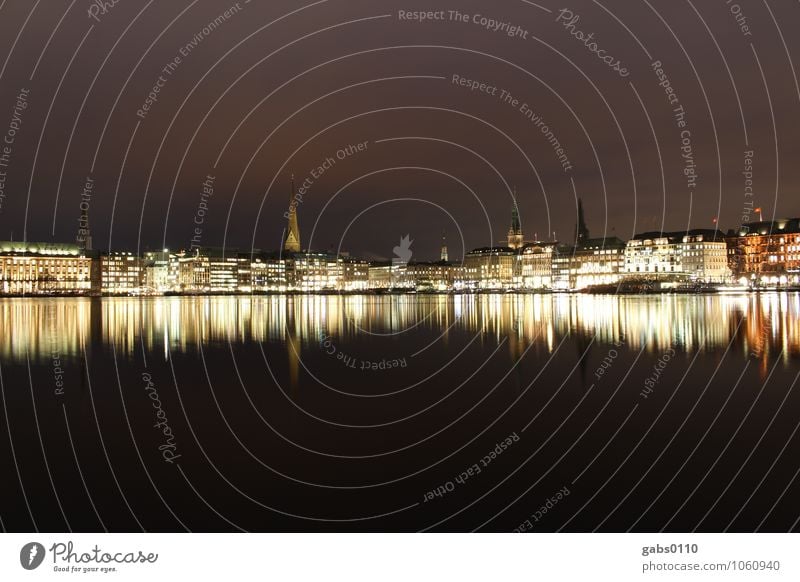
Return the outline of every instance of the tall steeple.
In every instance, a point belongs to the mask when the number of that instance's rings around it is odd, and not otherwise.
[[[586,242],[590,238],[590,234],[585,222],[582,201],[579,197],[578,202],[578,215],[575,232],[575,244],[580,245]]]
[[[301,245],[300,232],[297,217],[297,201],[295,189],[294,175],[292,175],[290,200],[289,209],[285,216],[287,216],[288,220],[287,233],[284,245],[284,251],[288,253],[297,253],[301,252]]]
[[[509,227],[507,242],[507,246],[513,249],[520,249],[524,244],[524,238],[521,226],[518,209],[516,201],[516,192],[515,190],[514,203],[512,208],[510,229]]]
[[[446,242],[445,232],[443,230],[442,237],[442,244],[441,249],[440,260],[443,262],[448,262],[448,250]]]

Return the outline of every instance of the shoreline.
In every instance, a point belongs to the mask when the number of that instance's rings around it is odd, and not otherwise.
[[[459,296],[486,295],[597,295],[626,296],[649,295],[755,295],[769,293],[800,293],[800,287],[767,288],[761,289],[743,289],[705,288],[698,289],[649,289],[643,290],[627,289],[535,290],[516,289],[506,290],[440,291],[382,291],[368,290],[347,292],[343,291],[316,291],[312,292],[292,291],[258,292],[178,292],[143,294],[135,293],[94,294],[80,293],[0,294],[0,299],[60,299],[75,298],[98,299],[121,298],[138,298],[142,299],[179,297],[268,297],[291,296]]]

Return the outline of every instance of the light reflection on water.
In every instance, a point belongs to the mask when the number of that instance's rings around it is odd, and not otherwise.
[[[499,339],[512,335],[516,351],[534,339],[551,351],[565,335],[594,336],[599,345],[624,339],[629,348],[658,352],[676,344],[690,353],[698,349],[724,348],[737,336],[736,349],[746,354],[773,355],[782,350],[785,362],[800,356],[800,293],[778,293],[746,296],[704,295],[609,296],[587,295],[516,295],[282,296],[114,298],[11,298],[0,300],[0,357],[6,360],[42,359],[57,351],[62,357],[76,357],[84,344],[113,346],[118,355],[130,356],[143,345],[148,352],[194,352],[202,345],[227,342],[237,343],[260,342],[281,343],[290,338],[306,345],[315,343],[322,332],[345,340],[356,336],[396,334],[413,343],[420,331],[434,336],[479,333]]]

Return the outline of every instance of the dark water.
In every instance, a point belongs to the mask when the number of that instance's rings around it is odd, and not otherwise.
[[[2,413],[0,419],[0,520],[7,531],[207,531],[510,530],[555,531],[797,531],[800,514],[800,387],[800,295],[670,296],[506,295],[468,296],[352,296],[105,299],[5,299],[0,302]]]

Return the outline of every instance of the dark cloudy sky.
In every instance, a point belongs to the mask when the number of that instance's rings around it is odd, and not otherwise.
[[[279,247],[292,172],[300,184],[329,157],[337,161],[310,185],[298,208],[304,245],[320,250],[340,248],[369,257],[388,257],[402,235],[411,234],[417,258],[434,258],[444,230],[453,256],[504,238],[515,188],[527,239],[572,238],[578,194],[583,200],[591,233],[627,237],[636,231],[709,227],[716,216],[724,230],[740,224],[746,201],[762,207],[764,216],[800,216],[798,151],[800,99],[795,71],[800,65],[800,6],[796,1],[574,0],[567,4],[518,0],[441,2],[358,0],[244,2],[213,30],[202,30],[236,2],[123,0],[91,19],[89,0],[5,0],[0,6],[0,137],[9,135],[19,91],[28,89],[28,106],[17,119],[0,212],[0,238],[70,241],[76,237],[83,184],[92,177],[91,221],[96,248],[189,247],[206,176],[214,176],[214,191],[201,227],[202,245],[269,249]],[[565,171],[546,135],[519,110],[524,103],[541,118],[561,144],[572,168]],[[659,61],[687,116],[681,129],[651,63]],[[686,180],[681,134],[686,129],[697,178],[693,191]],[[400,19],[400,11],[445,11],[445,20],[418,23]],[[494,96],[453,84],[453,74],[499,88]],[[484,28],[476,14],[520,28],[517,37]],[[744,164],[746,150],[753,150],[754,196],[745,196]],[[161,76],[166,79],[144,120],[137,113]],[[602,61],[593,49],[614,58],[630,72],[626,78]],[[169,76],[162,71],[191,41],[195,44]],[[366,141],[365,150],[336,160],[339,149]],[[499,99],[503,88],[520,101],[516,106]],[[561,8],[580,18],[568,29]],[[450,9],[466,14],[469,22],[450,20]],[[594,45],[575,37],[594,33]]]

